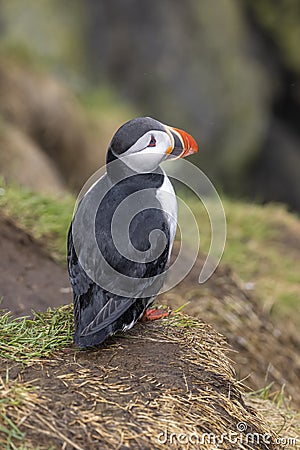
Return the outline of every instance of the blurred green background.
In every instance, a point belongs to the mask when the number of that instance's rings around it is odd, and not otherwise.
[[[200,144],[200,153],[193,158],[221,190],[237,198],[243,197],[259,201],[277,201],[287,203],[291,209],[300,211],[300,51],[300,4],[298,0],[219,0],[215,2],[204,0],[151,0],[46,0],[40,1],[0,0],[0,171],[5,178],[44,192],[77,191],[85,180],[103,161],[108,142],[121,123],[137,115],[150,115],[164,122],[190,131]]]

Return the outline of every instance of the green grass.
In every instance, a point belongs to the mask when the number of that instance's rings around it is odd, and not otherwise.
[[[73,327],[72,306],[64,306],[57,309],[48,309],[46,313],[35,313],[33,319],[27,318],[18,318],[12,319],[9,312],[2,311],[0,315],[0,358],[2,358],[24,363],[31,363],[47,356],[57,349],[69,346],[73,340]]]
[[[61,261],[65,261],[67,231],[71,221],[75,202],[75,198],[70,195],[63,198],[50,198],[44,195],[35,193],[27,189],[16,186],[8,186],[0,179],[0,209],[13,218],[21,225],[39,239],[43,239],[54,256]]]
[[[273,387],[273,382],[256,391],[253,391],[247,394],[249,398],[260,398],[263,400],[270,400],[278,407],[284,406],[287,410],[289,405],[290,399],[286,396],[285,391],[285,385],[282,385],[282,386],[281,390],[273,392],[275,391],[271,388]]]

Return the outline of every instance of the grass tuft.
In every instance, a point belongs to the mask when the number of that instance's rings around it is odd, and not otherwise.
[[[47,356],[55,350],[68,346],[72,343],[73,328],[72,305],[67,305],[56,309],[48,309],[46,313],[34,313],[34,318],[30,319],[26,317],[13,319],[10,313],[3,311],[0,315],[0,357],[28,364]]]

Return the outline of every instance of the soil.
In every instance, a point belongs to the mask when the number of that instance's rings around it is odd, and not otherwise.
[[[56,307],[70,302],[72,298],[66,269],[55,263],[43,247],[41,243],[37,241],[10,219],[0,215],[0,252],[1,256],[0,261],[0,298],[3,298],[1,307],[10,310],[14,316],[30,315],[32,310],[45,311],[49,306]]]

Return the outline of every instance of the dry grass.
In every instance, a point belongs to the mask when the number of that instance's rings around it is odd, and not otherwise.
[[[274,430],[277,435],[276,441],[286,449],[294,449],[300,448],[300,413],[290,409],[288,405],[278,405],[272,401],[254,397],[252,393],[248,398],[247,403],[253,407],[257,412],[263,416],[270,427]]]
[[[19,429],[21,428],[23,422],[26,421],[39,402],[39,398],[32,387],[29,387],[28,384],[21,383],[17,381],[10,381],[7,376],[5,379],[0,378],[0,442],[1,448],[13,449],[18,448],[25,438],[25,433]]]

